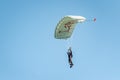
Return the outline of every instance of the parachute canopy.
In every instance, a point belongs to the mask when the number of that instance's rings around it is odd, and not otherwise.
[[[81,23],[85,21],[87,19],[85,17],[79,16],[75,16],[69,15],[64,17],[63,17],[59,22],[56,27],[55,32],[55,38],[58,39],[65,39],[70,38],[77,23],[80,22]]]

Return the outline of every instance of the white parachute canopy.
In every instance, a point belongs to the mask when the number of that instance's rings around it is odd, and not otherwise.
[[[55,32],[55,38],[58,39],[65,39],[70,38],[77,23],[82,23],[87,19],[85,17],[79,16],[68,15],[64,17],[59,21],[59,22],[56,27]]]

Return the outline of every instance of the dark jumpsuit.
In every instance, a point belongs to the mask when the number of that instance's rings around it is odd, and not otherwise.
[[[73,65],[72,58],[73,57],[71,49],[69,49],[67,53],[68,55],[68,61],[70,65],[70,69]]]

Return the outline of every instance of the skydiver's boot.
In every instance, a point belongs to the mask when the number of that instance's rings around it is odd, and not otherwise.
[[[70,65],[70,68],[72,68],[73,64],[72,62]]]

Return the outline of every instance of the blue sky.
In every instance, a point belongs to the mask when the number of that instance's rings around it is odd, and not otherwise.
[[[119,0],[98,0],[100,1],[94,0],[61,0],[57,1],[53,0],[46,0],[42,1],[38,0],[1,0],[0,3],[0,80],[120,80],[120,24],[119,20],[120,18],[119,13],[120,15],[120,9]],[[66,52],[69,46],[68,41],[64,40],[59,40],[54,38],[54,32],[56,25],[61,18],[66,15],[78,15],[83,16],[89,19],[96,17],[98,21],[94,22],[86,22],[81,24],[77,24],[70,42],[73,52],[73,61],[74,65],[72,69],[70,69],[68,64]]]

